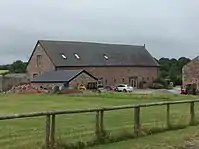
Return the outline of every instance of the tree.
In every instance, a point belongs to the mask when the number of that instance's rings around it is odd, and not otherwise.
[[[184,65],[185,65],[191,61],[189,58],[182,57],[178,59],[178,64],[180,69],[182,69]]]
[[[172,58],[173,59],[165,58],[164,57],[159,59],[160,68],[159,77],[163,79],[168,79],[173,82],[174,82],[175,85],[181,85],[182,83],[182,70],[183,66],[184,66],[192,60],[188,59],[190,58],[182,57],[178,59]]]
[[[20,60],[18,60],[14,62],[10,65],[9,70],[11,73],[25,73],[26,72],[27,62],[23,62]]]

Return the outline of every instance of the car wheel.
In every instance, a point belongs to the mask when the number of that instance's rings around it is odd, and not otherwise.
[[[126,88],[125,90],[124,88],[123,92],[127,92]]]

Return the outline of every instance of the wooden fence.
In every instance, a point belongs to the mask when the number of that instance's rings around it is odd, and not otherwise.
[[[84,113],[88,113],[95,112],[96,114],[96,120],[95,133],[98,138],[103,132],[104,134],[104,115],[106,111],[118,110],[125,109],[130,109],[134,110],[134,134],[139,135],[140,130],[141,126],[140,119],[140,109],[145,107],[158,106],[165,106],[166,104],[167,110],[166,115],[167,127],[170,127],[170,105],[177,104],[190,104],[190,125],[194,124],[195,120],[195,110],[194,106],[196,102],[199,102],[199,100],[182,100],[180,101],[168,101],[162,102],[148,103],[140,104],[128,105],[120,106],[102,107],[98,108],[82,109],[69,110],[59,111],[53,111],[37,112],[22,114],[18,114],[10,115],[0,116],[0,120],[16,119],[32,117],[39,117],[44,116],[46,117],[45,126],[45,143],[46,149],[49,149],[54,146],[55,142],[55,132],[56,116],[58,115]]]

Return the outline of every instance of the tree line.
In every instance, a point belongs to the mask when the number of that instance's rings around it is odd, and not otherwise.
[[[20,60],[18,60],[16,61],[11,64],[4,65],[0,65],[0,70],[9,70],[10,73],[26,73],[27,62],[24,62]]]
[[[180,85],[182,82],[182,70],[183,66],[187,64],[187,63],[191,61],[189,58],[184,57],[178,58],[180,59],[170,58],[172,59],[168,58],[162,57],[164,58],[156,59],[156,60],[159,64],[160,65],[159,70],[159,74],[158,79],[161,80],[168,80],[172,82],[176,85]],[[9,70],[10,73],[26,73],[27,62],[24,62],[20,60],[17,60],[11,64],[5,65],[0,65],[0,70]]]
[[[173,58],[169,59],[170,58],[165,58],[163,57],[156,61],[158,62],[160,66],[159,71],[159,75],[158,79],[161,80],[167,80],[174,83],[174,85],[181,85],[182,83],[182,69],[185,65],[191,61],[191,59],[185,57],[181,57],[178,59]]]

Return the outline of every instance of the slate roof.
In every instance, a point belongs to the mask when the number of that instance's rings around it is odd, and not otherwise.
[[[38,42],[44,49],[54,64],[54,65],[58,67],[67,66],[150,66],[155,67],[159,66],[158,64],[151,55],[146,49],[145,46],[129,45],[111,44],[97,43],[85,42],[63,41],[55,41],[39,40]],[[78,54],[79,58],[78,60],[75,56],[74,53]],[[62,53],[66,57],[67,58],[62,58]]]
[[[87,72],[83,70],[60,70],[58,71],[50,71],[44,72],[40,75],[39,75],[31,80],[32,83],[46,83],[44,82],[48,83],[55,82],[59,83],[60,81],[60,83],[65,82],[69,82],[77,76],[81,74],[81,73],[85,73],[92,77],[93,78],[97,80],[97,78],[96,78]]]

